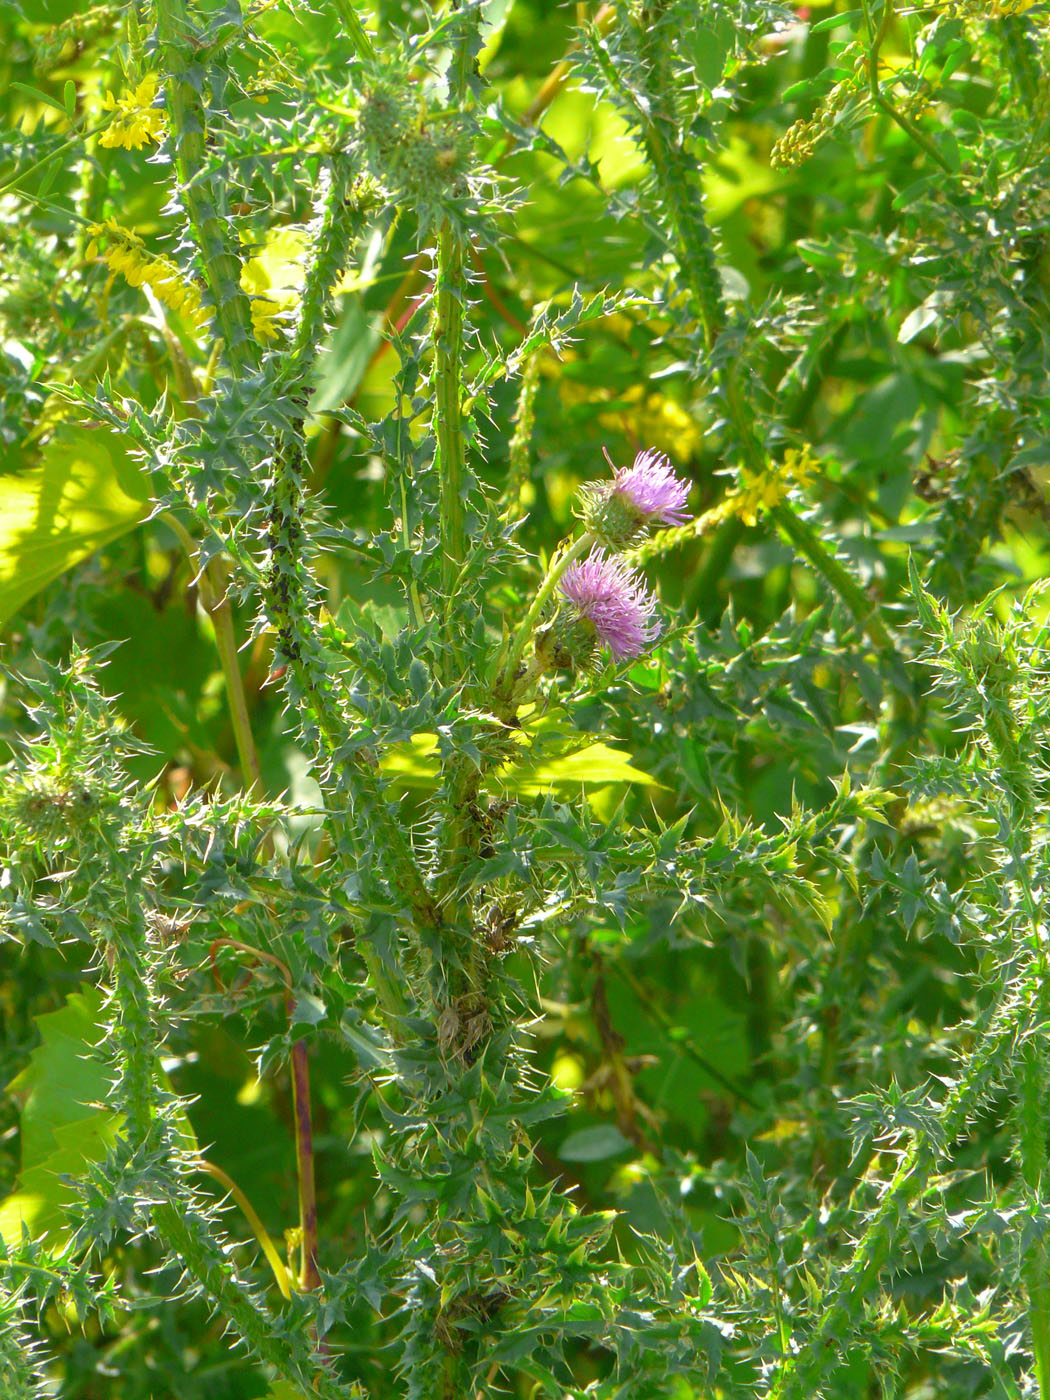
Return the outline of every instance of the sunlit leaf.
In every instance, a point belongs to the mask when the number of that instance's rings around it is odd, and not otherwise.
[[[25,472],[0,477],[0,624],[8,619],[44,586],[77,562],[134,528],[148,512],[149,475],[131,455],[129,441],[106,427],[62,427],[44,447],[40,464]]]

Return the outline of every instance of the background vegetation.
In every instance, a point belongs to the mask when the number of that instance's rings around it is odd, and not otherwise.
[[[787,7],[747,0],[618,0],[602,6],[507,0],[429,10],[408,0],[1,6],[0,613],[4,628],[1,738],[10,751],[0,883],[1,1394],[92,1400],[286,1400],[292,1396],[1014,1397],[1050,1394],[1050,1278],[1047,1255],[1047,601],[1050,230],[1050,32],[1045,5],[971,3]],[[482,683],[575,520],[578,489],[650,447],[692,482],[693,523],[635,550],[661,600],[662,640],[636,663],[547,676],[529,709]],[[303,1191],[313,1161],[317,1254]]]

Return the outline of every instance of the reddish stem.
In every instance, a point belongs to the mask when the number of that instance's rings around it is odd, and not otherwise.
[[[291,1048],[291,1064],[295,1123],[301,1242],[300,1265],[300,1288],[306,1292],[320,1287],[321,1281],[317,1266],[318,1233],[312,1122],[307,1048],[305,1040],[297,1040]]]

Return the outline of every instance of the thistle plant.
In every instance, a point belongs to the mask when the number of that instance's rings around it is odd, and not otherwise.
[[[6,13],[0,376],[0,620],[5,624],[0,879],[5,1116],[0,1128],[0,1391],[3,1397],[340,1397],[838,1400],[1050,1396],[1046,1000],[1046,460],[1050,29],[1037,5],[798,13],[763,1],[634,0],[550,11],[536,1],[222,6],[155,0],[68,13],[49,0],[45,16]]]

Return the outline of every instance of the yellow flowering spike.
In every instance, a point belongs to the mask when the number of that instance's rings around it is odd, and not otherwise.
[[[100,145],[110,148],[141,149],[150,142],[159,141],[166,131],[166,120],[163,112],[153,107],[158,88],[157,74],[147,73],[133,90],[122,93],[119,99],[109,90],[102,104],[103,110],[114,112],[111,121],[99,138]]]
[[[817,465],[807,444],[800,449],[787,449],[783,463],[770,465],[766,471],[756,476],[742,472],[740,489],[729,498],[734,513],[749,527],[754,527],[760,516],[780,504],[792,487],[805,487],[817,471]]]
[[[782,470],[792,484],[799,488],[805,488],[817,474],[818,464],[814,458],[809,444],[804,444],[801,449],[790,448],[785,452]]]
[[[105,222],[89,225],[88,232],[91,240],[86,251],[90,259],[101,258],[111,271],[120,275],[134,288],[148,286],[161,303],[182,315],[197,328],[201,328],[209,318],[201,303],[197,287],[184,279],[179,269],[167,259],[150,256],[141,238],[133,232],[120,226],[111,216]],[[102,244],[106,245],[104,251],[100,251]]]

